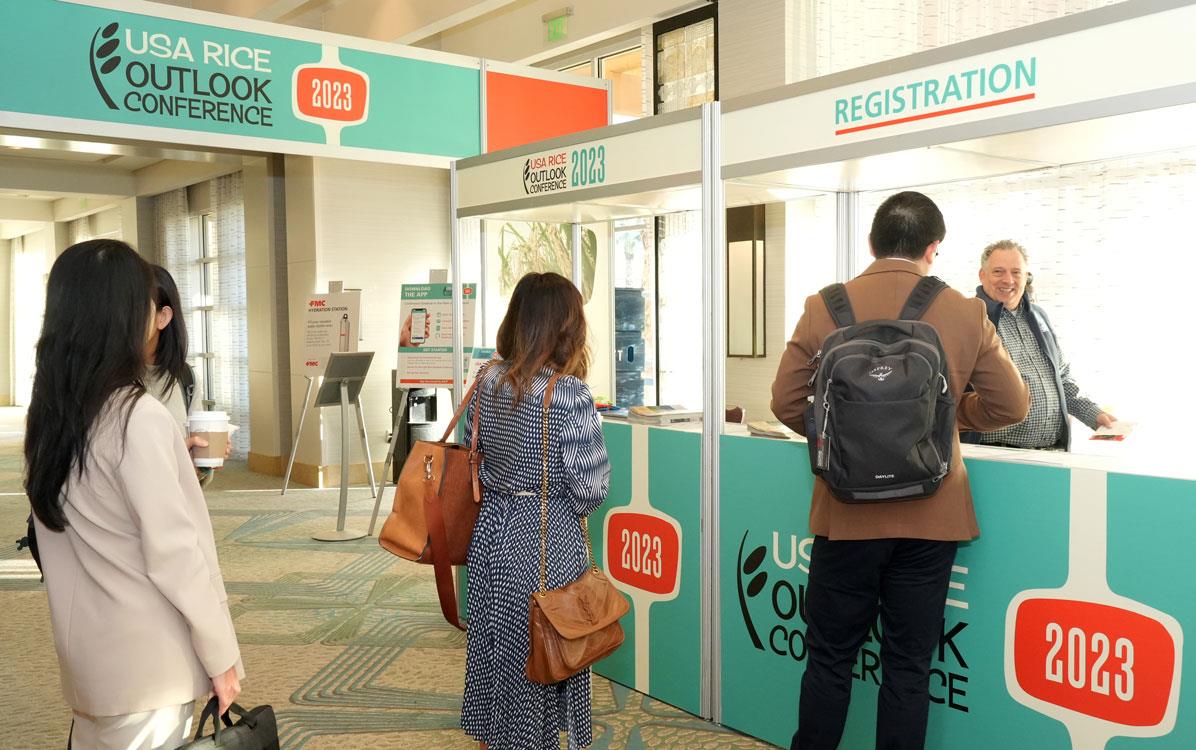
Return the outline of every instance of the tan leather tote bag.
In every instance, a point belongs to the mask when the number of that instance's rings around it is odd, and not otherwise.
[[[542,436],[543,471],[541,492],[540,589],[531,595],[529,609],[530,650],[527,665],[527,679],[540,684],[555,684],[583,670],[612,653],[623,643],[624,633],[619,620],[631,609],[628,600],[613,587],[596,563],[585,517],[579,519],[591,566],[575,581],[563,587],[546,590],[548,494],[548,454],[549,408],[558,376],[554,375],[549,381],[544,398]]]
[[[473,412],[471,444],[467,447],[449,441],[490,365],[485,365],[466,394],[442,438],[436,442],[419,441],[412,447],[401,471],[392,508],[379,534],[379,543],[382,548],[405,559],[434,566],[438,597],[445,620],[462,630],[466,629],[459,619],[452,565],[464,565],[482,499],[482,489],[478,474],[482,456],[477,449],[481,403]]]

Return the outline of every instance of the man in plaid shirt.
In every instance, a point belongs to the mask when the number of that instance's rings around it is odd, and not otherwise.
[[[1070,439],[1067,415],[1071,414],[1092,429],[1113,424],[1115,418],[1098,407],[1096,403],[1080,394],[1045,312],[1026,297],[1028,257],[1024,247],[1010,240],[1003,240],[987,246],[982,254],[977,296],[986,303],[989,315],[1003,343],[1030,390],[1030,411],[1024,422],[993,432],[969,434],[965,439],[984,444],[1023,448],[1068,450]]]

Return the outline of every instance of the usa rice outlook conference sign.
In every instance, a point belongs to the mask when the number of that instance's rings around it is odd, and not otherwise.
[[[458,157],[480,152],[480,64],[475,60],[289,28],[287,37],[276,35],[283,27],[144,3],[101,0],[25,0],[0,3],[0,26],[6,30],[0,53],[0,125],[103,136],[108,135],[229,148],[392,161],[419,162],[418,157]]]
[[[1117,750],[1196,747],[1196,693],[1182,688],[1194,669],[1184,658],[1184,624],[1196,622],[1196,585],[1185,572],[1196,564],[1196,552],[1186,538],[1196,520],[1196,482],[974,458],[967,463],[983,537],[960,547],[952,573],[939,641],[931,660],[928,748]],[[805,603],[813,538],[806,527],[812,479],[796,443],[724,436],[720,527],[723,721],[731,727],[785,745],[795,728],[800,681],[808,657]],[[871,747],[874,740],[882,626],[878,623],[869,634],[852,669],[852,701],[843,747]]]

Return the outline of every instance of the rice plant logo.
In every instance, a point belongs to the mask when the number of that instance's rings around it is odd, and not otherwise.
[[[748,599],[756,597],[764,588],[768,580],[768,574],[765,570],[757,573],[767,553],[767,548],[762,545],[754,548],[745,560],[744,553],[748,532],[745,531],[738,553],[737,582],[739,601],[744,622],[754,646],[759,650],[764,651],[764,646],[756,629],[748,607]],[[745,589],[744,582],[746,577],[751,577]]]
[[[531,158],[525,161],[525,165],[523,169],[523,185],[525,190],[525,194],[529,194],[531,193],[529,185],[531,173]]]
[[[113,110],[117,110],[118,106],[109,94],[104,85],[102,77],[111,73],[118,67],[121,61],[121,57],[114,54],[119,46],[119,40],[116,36],[119,29],[118,23],[113,22],[101,29],[97,29],[92,39],[89,54],[90,69],[94,83],[99,93],[108,107]]]

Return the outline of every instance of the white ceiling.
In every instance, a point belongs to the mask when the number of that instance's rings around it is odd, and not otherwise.
[[[390,42],[415,45],[444,31],[470,22],[511,5],[526,5],[533,0],[152,0],[166,5],[225,14]]]
[[[40,159],[66,162],[100,164],[132,172],[162,160],[156,157],[84,152],[42,148],[34,148],[19,146],[7,146],[0,144],[0,158],[8,157],[32,159]]]

